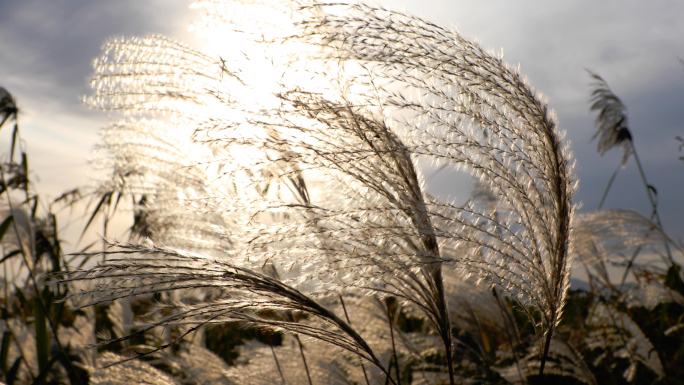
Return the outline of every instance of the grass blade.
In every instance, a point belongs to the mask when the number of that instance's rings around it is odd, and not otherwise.
[[[14,128],[12,134],[11,150],[10,155],[10,162],[12,162],[14,158],[14,154],[16,146],[16,143],[18,135],[18,125],[19,124],[15,123]]]
[[[0,350],[0,368],[5,376],[8,372],[8,358],[9,350],[11,339],[11,334],[9,331],[5,331],[3,334],[2,344]]]
[[[36,337],[36,351],[39,368],[39,372],[42,373],[46,370],[48,366],[50,346],[47,324],[46,315],[40,302],[37,298],[34,302],[34,325]]]
[[[2,263],[14,256],[21,254],[21,250],[15,250],[6,255],[1,259],[0,258],[0,263]]]
[[[13,385],[15,380],[18,373],[22,358],[23,357],[18,357],[15,361],[11,368],[9,370],[5,378],[6,382],[7,385]]]
[[[85,233],[96,217],[101,210],[103,206],[106,202],[108,202],[111,197],[111,193],[105,193],[102,197],[93,211],[83,230],[80,238],[79,241],[82,239]]]
[[[1,242],[3,238],[7,231],[10,227],[13,221],[13,215],[9,215],[0,225],[0,240]]]

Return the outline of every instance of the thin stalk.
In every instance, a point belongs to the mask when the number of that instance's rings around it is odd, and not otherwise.
[[[270,337],[270,335],[268,339],[268,340],[276,366],[281,378],[283,385],[287,384],[286,383],[285,378],[280,365]]]
[[[548,357],[550,346],[551,340],[553,333],[554,329],[553,324],[551,324],[546,334],[546,340],[544,345],[544,349],[541,361],[539,375],[540,377],[543,376],[546,361]]]
[[[642,248],[642,245],[639,245],[634,251],[626,267],[621,280],[619,288],[622,288],[626,281],[626,279],[628,275],[634,264],[634,262],[636,258],[640,252]],[[636,274],[635,272],[635,276],[636,278]]]
[[[345,316],[346,320],[349,325],[351,325],[350,319],[343,299],[342,295],[339,295],[340,300]],[[365,366],[363,363],[363,358],[359,357],[360,364],[364,375],[365,380],[367,385],[370,385],[369,379],[366,371]]]
[[[635,162],[639,171],[642,182],[643,183],[652,208],[651,217],[656,223],[662,232],[662,224],[657,209],[657,203],[652,194],[652,187],[648,182],[643,168],[637,153],[633,142],[631,142],[632,149],[632,153],[634,156]],[[633,253],[624,272],[620,284],[621,288],[624,284],[634,264],[635,260],[642,248],[642,246],[638,246]],[[674,264],[668,242],[664,241],[664,246],[666,250],[666,254],[670,263]],[[614,177],[611,178],[611,182]],[[600,210],[601,205],[599,207]]]
[[[616,169],[612,175],[607,185],[597,209],[597,210],[601,210],[606,199],[609,191],[615,179],[618,172],[622,167],[621,163]]]
[[[103,212],[103,224],[102,247],[102,263],[106,263],[106,252],[108,248],[108,245],[106,240],[107,238],[108,231],[109,213],[109,208],[110,204],[109,203],[104,207]]]
[[[450,385],[455,385],[455,376],[453,367],[453,363],[451,341],[451,330],[447,310],[446,300],[441,271],[441,266],[437,266],[437,268],[433,271],[432,275],[437,291],[437,304],[439,311],[440,321],[441,325],[439,325],[441,337],[445,346],[445,351],[449,373]]]
[[[546,335],[546,341],[544,345],[544,349],[543,354],[541,357],[541,362],[539,376],[541,377],[543,374],[546,361],[548,358],[551,340],[553,336],[556,317],[556,309],[552,309],[551,317],[547,321],[549,325]],[[555,299],[560,295],[559,291],[562,290],[560,287],[555,287]],[[558,274],[558,269],[555,273]]]
[[[548,130],[549,143],[553,143],[554,155],[552,158],[554,165],[553,170],[560,170],[559,174],[554,175],[554,192],[557,198],[557,219],[556,224],[558,237],[553,252],[556,258],[555,263],[552,282],[554,283],[552,300],[556,301],[561,298],[564,288],[563,281],[566,277],[564,273],[569,251],[568,250],[569,242],[571,210],[567,187],[564,179],[561,174],[564,172],[563,160],[552,130]],[[543,354],[541,357],[541,362],[539,375],[542,376],[544,371],[545,363],[548,357],[551,340],[554,331],[554,327],[557,320],[558,312],[562,312],[562,302],[557,305],[552,307],[550,316],[547,320],[548,326],[546,341]]]
[[[386,303],[386,307],[387,311],[386,310],[390,332],[392,347],[396,373],[397,379],[397,385],[401,385],[401,379],[399,367],[398,357],[397,357],[395,341],[393,329],[393,323],[391,311],[389,303]],[[388,366],[391,372],[391,365]]]
[[[651,185],[647,182],[646,176],[639,158],[637,154],[636,149],[633,142],[631,142],[632,148],[632,152],[640,174],[643,183],[646,190],[647,195],[651,204],[653,212],[653,216],[657,225],[658,225],[662,231],[662,225],[657,209],[657,204],[651,192]],[[664,244],[666,251],[667,256],[671,264],[674,264],[669,246],[666,240]]]
[[[8,304],[10,303],[9,298],[10,298],[9,289],[9,283],[8,279],[9,277],[9,273],[7,265],[10,262],[6,260],[3,264],[4,276],[3,274],[4,286],[5,303]],[[4,247],[3,249],[3,256],[4,254]]]
[[[309,369],[306,358],[304,352],[302,343],[298,335],[295,334],[295,337],[298,343],[299,348],[300,352],[303,362],[307,377],[309,384],[309,385],[313,385]]]

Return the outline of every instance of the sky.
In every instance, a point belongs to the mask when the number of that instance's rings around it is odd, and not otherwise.
[[[580,187],[575,199],[584,212],[596,209],[609,179],[620,163],[621,150],[616,149],[602,156],[597,155],[593,121],[595,115],[589,112],[590,79],[585,69],[599,73],[628,108],[629,126],[649,183],[657,189],[659,209],[665,231],[675,239],[684,239],[684,165],[676,136],[684,136],[684,52],[683,2],[676,0],[643,1],[639,0],[572,1],[556,2],[533,0],[385,0],[378,3],[389,8],[406,11],[445,27],[454,28],[464,37],[477,41],[487,50],[504,53],[504,59],[513,67],[518,67],[535,89],[543,94],[558,117],[560,127],[565,130],[576,160],[576,175]],[[20,109],[20,131],[29,155],[31,172],[39,192],[49,198],[55,198],[67,190],[88,184],[90,170],[88,159],[99,138],[98,131],[109,122],[105,113],[88,109],[81,101],[88,92],[93,60],[106,40],[113,37],[162,34],[200,48],[202,43],[187,27],[200,17],[185,0],[49,0],[0,0],[0,85],[13,94]],[[650,206],[635,163],[632,158],[624,169],[620,170],[604,207],[634,209],[649,214]],[[439,174],[429,180],[429,188],[438,194],[450,196],[468,193],[469,188],[447,174]],[[0,154],[8,159],[10,128],[5,127],[0,134]]]

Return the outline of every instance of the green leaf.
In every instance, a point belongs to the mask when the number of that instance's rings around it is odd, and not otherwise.
[[[28,195],[28,193],[29,167],[27,154],[24,152],[22,152],[22,165],[24,173],[26,179],[25,188]]]
[[[0,225],[0,240],[1,242],[5,234],[10,227],[13,221],[13,215],[9,215]]]
[[[47,320],[43,305],[39,298],[34,299],[34,324],[36,339],[36,351],[39,367],[41,374],[48,366],[50,344],[47,326]]]
[[[41,369],[39,374],[32,383],[32,385],[42,385],[46,383],[47,375],[49,374],[52,367],[59,358],[59,357],[61,353],[59,353],[52,357],[46,365],[45,368]]]
[[[16,143],[18,135],[18,125],[16,122],[12,133],[11,149],[10,158],[10,162],[13,162],[15,149],[16,147]]]
[[[28,177],[29,166],[28,165],[28,158],[26,152],[22,152],[21,156],[22,158],[22,167],[25,175]]]
[[[111,195],[111,193],[105,193],[93,211],[91,216],[84,228],[80,237],[79,242],[84,237],[85,233],[97,215],[100,211],[103,205],[110,199]]]
[[[17,255],[21,254],[21,250],[15,250],[5,255],[1,260],[0,258],[0,263],[4,262],[10,258],[16,255]]]
[[[39,201],[39,199],[38,195],[36,195],[32,197],[33,203],[31,211],[31,218],[35,220],[36,216],[37,209]]]
[[[62,270],[62,265],[63,259],[61,245],[58,232],[58,228],[57,219],[55,215],[49,212],[48,218],[52,224],[53,233],[51,235],[51,251],[50,256],[53,267],[52,268],[52,273],[56,273]]]
[[[13,385],[15,380],[21,363],[22,358],[20,355],[15,361],[12,366],[9,370],[5,378],[6,382],[7,385]]]
[[[0,369],[5,376],[8,372],[8,360],[9,350],[11,339],[11,333],[8,331],[4,331],[2,340],[2,344],[0,350]]]
[[[123,197],[123,194],[116,192],[116,199],[114,203],[114,205],[112,209],[112,216],[115,213],[122,197]]]

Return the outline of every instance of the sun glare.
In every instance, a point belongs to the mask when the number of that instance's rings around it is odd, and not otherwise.
[[[193,8],[205,8],[205,14],[201,21],[191,27],[203,43],[198,49],[208,55],[220,58],[225,66],[225,70],[233,72],[240,79],[241,84],[229,90],[231,95],[240,100],[240,104],[248,107],[266,109],[277,106],[280,102],[275,95],[287,88],[307,82],[312,77],[313,63],[308,63],[307,71],[299,71],[293,58],[306,56],[305,50],[312,48],[283,40],[295,33],[295,24],[290,7],[285,5],[275,6],[266,2],[255,2],[248,4],[237,2],[217,4],[210,1],[201,1],[194,4]]]

